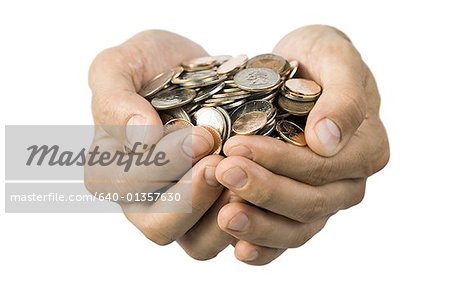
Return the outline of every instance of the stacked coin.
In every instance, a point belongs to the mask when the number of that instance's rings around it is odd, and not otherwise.
[[[213,136],[215,143],[212,153],[217,154],[221,152],[222,146],[231,135],[251,135],[255,134],[275,137],[299,146],[305,146],[304,128],[307,116],[320,96],[322,89],[318,84],[311,80],[295,78],[299,64],[296,60],[289,62],[282,57],[274,54],[261,54],[250,59],[245,55],[240,55],[233,57],[226,55],[195,58],[181,63],[181,65],[158,75],[143,86],[139,94],[147,99],[159,113],[164,126],[165,134],[193,125],[205,127]]]

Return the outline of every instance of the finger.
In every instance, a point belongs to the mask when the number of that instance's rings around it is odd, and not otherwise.
[[[239,260],[248,264],[253,265],[263,265],[267,264],[271,262],[280,256],[287,249],[279,249],[271,248],[255,245],[246,241],[241,240],[236,243],[235,248],[235,257]]]
[[[214,257],[232,243],[235,242],[235,238],[222,230],[220,228],[217,223],[217,216],[221,208],[230,202],[232,192],[228,190],[225,190],[214,204],[202,218],[184,235],[180,237],[177,241],[190,257],[200,260],[206,260]]]
[[[366,117],[366,97],[364,87],[367,80],[368,70],[356,49],[348,39],[344,38],[340,32],[328,26],[317,26],[311,28],[293,32],[284,37],[275,48],[274,52],[289,59],[298,59],[302,64],[300,69],[312,79],[318,82],[323,88],[322,94],[309,115],[305,129],[306,139],[309,146],[314,152],[324,156],[333,156],[345,146]]]
[[[254,162],[242,157],[236,156],[226,158],[216,167],[216,177],[219,182],[239,196],[257,206],[300,222],[305,223],[309,223],[339,210],[347,208],[360,202],[364,196],[365,184],[365,179],[353,179],[337,181],[321,186],[317,187],[305,184],[283,176],[277,175],[260,166]]]
[[[333,157],[325,157],[318,155],[307,147],[298,147],[294,145],[268,137],[260,136],[237,136],[228,139],[224,146],[224,153],[228,156],[241,156],[249,159],[276,174],[284,176],[312,185],[321,185],[342,179],[359,178],[367,177],[373,174],[377,168],[374,166],[381,151],[380,146],[384,147],[384,143],[370,139],[365,139],[355,136],[344,149]],[[376,135],[379,130],[381,136],[386,136],[377,127],[371,126],[369,134]],[[364,134],[369,123],[363,125],[360,131]]]
[[[175,185],[168,190],[167,193],[180,193],[183,201],[174,203],[170,208],[173,212],[166,212],[169,207],[166,203],[159,201],[148,206],[148,203],[138,204],[134,203],[130,204],[122,204],[121,206],[126,216],[147,238],[160,245],[166,245],[179,238],[187,232],[202,216],[211,206],[221,193],[223,188],[214,178],[214,169],[223,157],[218,156],[208,156],[197,163],[188,174],[187,174]],[[190,211],[189,213],[179,211]]]
[[[224,206],[220,211],[218,217],[218,224],[220,228],[240,240],[244,240],[257,245],[272,248],[296,248],[306,243],[309,239],[323,228],[328,218],[328,216],[313,222],[304,224],[274,213],[243,203],[231,203]]]
[[[153,149],[141,154],[127,154],[121,153],[120,142],[110,137],[101,127],[97,126],[96,135],[94,142],[91,147],[88,162],[85,166],[85,184],[88,190],[94,193],[116,193],[125,198],[128,193],[150,192],[158,190],[178,180],[199,160],[210,152],[213,146],[213,139],[208,131],[200,127],[192,127],[176,131],[164,137],[157,145],[152,145]],[[99,153],[95,159],[95,152],[108,154],[112,157],[118,153],[123,155],[122,164],[119,159],[107,164],[92,163],[101,155]],[[138,161],[146,163],[138,165]]]
[[[89,73],[89,84],[93,93],[92,108],[95,123],[105,126],[105,130],[124,145],[133,145],[137,142],[152,144],[159,140],[162,135],[162,128],[160,119],[157,113],[146,99],[137,94],[143,84],[158,74],[177,65],[183,60],[198,56],[206,55],[204,50],[200,46],[185,38],[169,32],[157,30],[150,30],[137,35],[119,46],[105,50],[97,56],[91,66]],[[152,127],[151,134],[146,126]]]

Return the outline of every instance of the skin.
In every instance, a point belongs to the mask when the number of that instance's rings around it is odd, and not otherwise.
[[[367,178],[384,167],[389,159],[389,146],[386,133],[379,116],[380,98],[373,75],[348,37],[334,27],[315,25],[300,28],[286,35],[274,48],[274,52],[290,60],[297,59],[300,63],[300,77],[313,79],[323,87],[323,93],[308,117],[305,133],[309,147],[299,147],[267,137],[257,136],[234,136],[224,144],[225,157],[206,156],[207,150],[193,157],[185,156],[196,163],[191,171],[193,175],[193,198],[195,210],[193,214],[152,214],[147,211],[137,213],[124,209],[125,214],[147,237],[160,245],[176,240],[190,256],[202,260],[214,257],[230,244],[234,245],[236,258],[251,265],[262,265],[273,261],[287,249],[301,246],[321,230],[332,214],[357,204],[363,199]],[[118,47],[106,50],[95,59],[90,70],[90,83],[93,93],[93,113],[96,124],[116,124],[125,125],[132,116],[141,115],[147,124],[162,125],[156,113],[146,100],[136,94],[141,85],[160,72],[176,65],[186,58],[205,55],[204,50],[193,42],[171,33],[160,31],[147,31],[136,36]],[[105,127],[97,140],[114,139],[117,147],[129,141],[127,128],[112,130]],[[147,142],[158,141],[162,133],[134,135]],[[194,128],[194,134],[201,136],[212,147],[212,138],[200,128]],[[87,178],[94,182],[97,175],[87,169]],[[87,186],[92,192],[97,189],[88,181]],[[171,49],[183,49],[183,53],[171,52]]]

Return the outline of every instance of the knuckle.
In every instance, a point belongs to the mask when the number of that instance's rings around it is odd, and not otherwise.
[[[88,164],[86,164],[84,168],[84,185],[86,188],[91,194],[96,194],[94,193],[98,192],[98,185],[96,185],[94,179],[92,175],[92,167]]]
[[[146,238],[159,245],[162,246],[168,245],[174,241],[174,238],[165,233],[148,223],[143,223],[145,224],[141,224],[140,228],[139,228]]]
[[[366,179],[357,179],[361,182],[356,185],[357,186],[352,188],[352,192],[354,192],[347,198],[346,198],[341,208],[339,209],[347,209],[356,205],[357,205],[363,201],[365,194]]]
[[[295,231],[294,235],[291,240],[292,242],[289,248],[297,248],[303,246],[313,235],[314,234],[310,226],[302,226],[300,230],[296,231]]]
[[[381,148],[382,146],[381,154],[377,160],[376,159],[373,165],[373,169],[372,174],[377,172],[383,169],[388,163],[390,159],[390,150],[388,141],[386,136],[383,142]]]
[[[303,223],[310,223],[316,220],[322,216],[323,212],[327,210],[327,200],[324,194],[320,192],[315,192],[313,195],[306,205],[305,205],[299,210],[297,219]]]
[[[223,160],[227,165],[234,166],[239,166],[245,170],[248,176],[247,183],[243,187],[239,188],[238,194],[243,198],[253,203],[258,206],[264,207],[271,204],[272,199],[276,192],[276,187],[279,186],[278,182],[278,178],[271,173],[265,170],[258,166],[257,170],[253,164],[248,164],[245,158],[234,156],[228,157]]]
[[[341,89],[340,97],[347,100],[342,102],[343,109],[346,113],[346,119],[350,124],[350,126],[356,130],[366,117],[366,102],[363,97],[364,93],[361,89],[353,87],[345,87]]]
[[[311,184],[309,185],[320,186],[326,184],[333,174],[333,172],[334,164],[333,159],[330,158],[320,157],[317,163],[314,167],[309,169],[306,175],[306,183]]]
[[[351,206],[357,205],[357,204],[361,203],[364,198],[365,194],[365,179],[363,183],[362,181],[361,185],[360,183],[356,189],[354,196],[351,203]]]
[[[194,248],[186,249],[184,249],[187,254],[192,258],[199,261],[204,261],[209,260],[217,256],[218,252],[210,249],[204,249],[200,250],[195,247]]]
[[[373,174],[373,168],[372,163],[373,159],[364,151],[360,151],[356,153],[355,154],[356,160],[358,163],[359,172],[358,173],[361,177],[366,178]]]
[[[90,66],[88,74],[88,80],[89,84],[92,88],[95,82],[94,81],[94,74],[102,68],[105,63],[108,62],[116,57],[118,52],[118,48],[116,47],[112,47],[104,50],[97,54]]]
[[[387,135],[383,131],[381,138],[373,139],[371,141],[367,147],[365,153],[360,153],[361,158],[360,160],[363,173],[362,174],[363,177],[366,178],[378,172],[384,168],[388,163],[390,159],[390,149],[388,140]]]
[[[258,206],[267,208],[272,206],[272,200],[274,197],[274,188],[271,187],[276,185],[276,178],[261,178],[261,182],[266,184],[249,184],[248,187],[249,198],[253,199],[253,203]]]

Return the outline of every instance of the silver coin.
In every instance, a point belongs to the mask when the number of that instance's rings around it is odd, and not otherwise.
[[[158,75],[145,84],[139,92],[139,94],[143,97],[147,98],[151,97],[156,94],[164,88],[171,80],[175,73],[174,70],[169,70]]]
[[[241,100],[234,101],[229,104],[223,105],[221,107],[226,110],[228,111],[234,109],[243,104],[248,100],[246,99],[239,99]]]
[[[234,81],[233,79],[228,79],[224,81],[226,85],[226,86],[236,88],[234,87],[238,87],[237,86]]]
[[[268,121],[266,125],[260,130],[256,133],[259,135],[268,136],[275,130],[276,122],[275,117],[272,121]]]
[[[183,72],[177,77],[172,79],[172,83],[176,84],[180,84],[187,83],[193,81],[206,80],[204,79],[211,78],[217,76],[217,72],[213,70],[201,70],[203,71],[189,72]]]
[[[211,98],[217,99],[224,98],[230,98],[239,97],[243,96],[246,97],[250,95],[251,95],[251,93],[247,91],[245,91],[241,90],[236,92],[222,93],[218,93],[212,96]]]
[[[195,111],[196,110],[200,107],[200,104],[198,103],[191,102],[183,106],[183,108],[186,112],[188,115]]]
[[[203,101],[222,90],[225,86],[225,84],[226,83],[222,82],[217,85],[200,91],[197,95],[195,99],[193,99],[194,104],[195,103]]]
[[[213,77],[206,79],[198,81],[192,81],[181,84],[180,85],[184,87],[190,88],[194,88],[207,86],[211,85],[218,84],[226,79],[226,76],[215,76],[217,77]]]
[[[250,68],[239,71],[234,77],[234,81],[238,87],[244,90],[251,91],[262,91],[273,88],[279,84],[280,80],[280,75],[276,72],[271,69],[267,68]]]
[[[278,105],[284,110],[288,112],[293,115],[299,116],[303,116],[307,115],[311,111],[314,106],[315,102],[305,102],[295,101],[285,97],[280,96],[278,100]]]
[[[159,93],[151,100],[151,104],[158,110],[166,110],[182,106],[190,102],[195,98],[196,94],[195,90],[189,89],[175,89],[173,90],[163,91]]]
[[[217,110],[222,113],[226,122],[226,130],[224,131],[224,135],[222,136],[222,140],[227,140],[231,135],[231,129],[232,125],[231,123],[231,119],[227,111],[224,109],[220,107],[216,107]]]
[[[278,93],[278,91],[274,91],[276,92],[263,93],[259,94],[260,93],[256,94],[256,93],[250,96],[249,99],[250,100],[263,100],[271,102],[273,102],[274,96],[275,98]]]
[[[159,112],[160,117],[163,122],[163,124],[165,124],[171,120],[174,119],[183,119],[189,122],[191,121],[187,111],[185,110],[185,106],[181,107],[179,107],[171,109],[165,110]]]
[[[206,99],[202,105],[202,106],[207,107],[213,107],[217,106],[230,104],[236,101],[234,100],[236,99],[208,99],[207,101]]]
[[[232,93],[242,91],[240,88],[236,87],[231,87],[233,88],[224,88],[222,92],[225,93]]]
[[[224,115],[220,111],[213,107],[203,107],[196,111],[193,115],[193,121],[195,125],[200,126],[207,126],[211,127],[215,129],[219,132],[220,136],[223,136],[226,129],[226,121]]]
[[[272,109],[272,111],[271,109],[268,113],[268,118],[267,116],[268,121],[267,121],[268,123],[272,122],[273,119],[274,121],[277,114],[277,110],[278,111],[276,107],[274,105]]]
[[[224,63],[233,57],[230,55],[215,55],[217,56],[212,56],[216,61],[216,65],[220,65]]]

